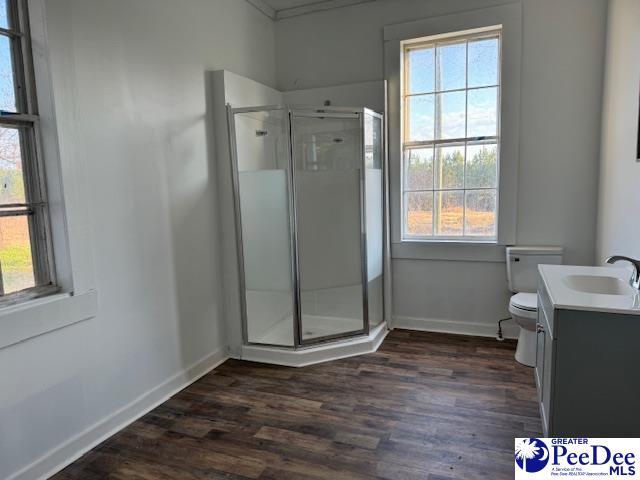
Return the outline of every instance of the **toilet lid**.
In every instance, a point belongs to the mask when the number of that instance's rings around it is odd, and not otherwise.
[[[535,311],[537,310],[537,294],[533,293],[518,293],[511,297],[510,303],[514,306],[524,310]]]

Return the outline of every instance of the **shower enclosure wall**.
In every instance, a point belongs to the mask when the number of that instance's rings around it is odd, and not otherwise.
[[[383,324],[384,316],[383,258],[384,254],[384,183],[383,120],[381,115],[367,109],[325,107],[321,108],[294,108],[280,107],[228,108],[233,168],[244,344],[295,349],[365,335]]]

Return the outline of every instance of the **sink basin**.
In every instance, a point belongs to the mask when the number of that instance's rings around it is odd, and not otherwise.
[[[547,301],[554,309],[614,313],[637,316],[640,320],[640,290],[632,287],[629,281],[630,271],[626,268],[597,266],[539,265],[541,287],[548,293],[548,298],[543,298],[543,306]]]
[[[618,295],[627,296],[636,294],[634,289],[625,281],[613,276],[577,275],[566,275],[565,280],[568,287],[574,290],[590,294],[613,295]]]

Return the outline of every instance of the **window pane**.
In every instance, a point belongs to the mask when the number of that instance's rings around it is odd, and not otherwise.
[[[406,230],[409,235],[420,236],[431,236],[433,233],[433,192],[422,192],[418,193],[407,193],[406,200],[407,219]]]
[[[30,238],[29,233],[28,220],[26,216],[20,216],[16,217],[0,217],[0,266],[2,273],[3,285],[5,294],[17,291],[35,286]]]
[[[436,147],[436,156],[435,189],[447,189],[464,188],[464,146],[451,146],[449,147]]]
[[[445,236],[459,236],[463,234],[463,211],[464,191],[442,191],[436,193],[436,203],[434,211],[436,235]]]
[[[436,103],[436,116],[437,120],[435,138],[438,139],[444,139],[463,138],[465,135],[465,114],[466,110],[465,101],[465,92],[453,92],[451,93],[437,94]]]
[[[468,120],[467,137],[492,136],[497,136],[497,99],[498,91],[497,87],[496,87],[468,91]]]
[[[496,233],[496,190],[480,190],[478,191],[466,191],[466,198],[465,227],[465,235],[472,236],[478,236],[495,237]]]
[[[469,42],[468,47],[468,88],[497,85],[499,81],[498,74],[499,40],[496,38],[487,39]]]
[[[441,91],[465,88],[466,84],[466,42],[454,44],[444,45],[437,46],[437,90]]]
[[[405,154],[405,189],[410,190],[428,190],[433,189],[433,148],[427,148],[425,149],[415,149],[407,150]]]
[[[409,123],[408,129],[409,133],[409,141],[429,141],[434,139],[434,95],[420,95],[422,96],[409,97],[407,101],[408,114],[407,118]]]
[[[412,94],[421,93],[428,93],[434,91],[435,76],[435,48],[428,48],[422,49],[409,50],[408,55],[408,67],[409,69],[408,78],[409,83],[408,88],[408,93]]]
[[[14,82],[11,48],[10,39],[4,36],[0,36],[0,110],[12,112],[16,112],[16,104]]]
[[[486,145],[467,145],[466,161],[465,184],[466,188],[495,188],[497,185],[497,144],[490,144]]]
[[[20,133],[18,129],[0,127],[0,204],[21,203],[25,203],[25,192],[22,165],[20,138]]]
[[[8,11],[8,1],[6,0],[0,0],[0,27],[3,28],[8,29],[9,27],[8,16],[9,18]]]

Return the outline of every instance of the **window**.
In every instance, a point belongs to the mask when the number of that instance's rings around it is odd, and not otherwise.
[[[0,0],[0,304],[43,293],[52,288],[53,277],[48,219],[48,209],[45,192],[44,173],[39,152],[38,112],[34,84],[26,0]]]
[[[403,240],[437,240],[495,242],[497,238],[499,161],[500,147],[500,114],[501,80],[500,76],[501,28],[493,28],[405,41],[401,43],[403,61],[402,82],[402,182]]]

